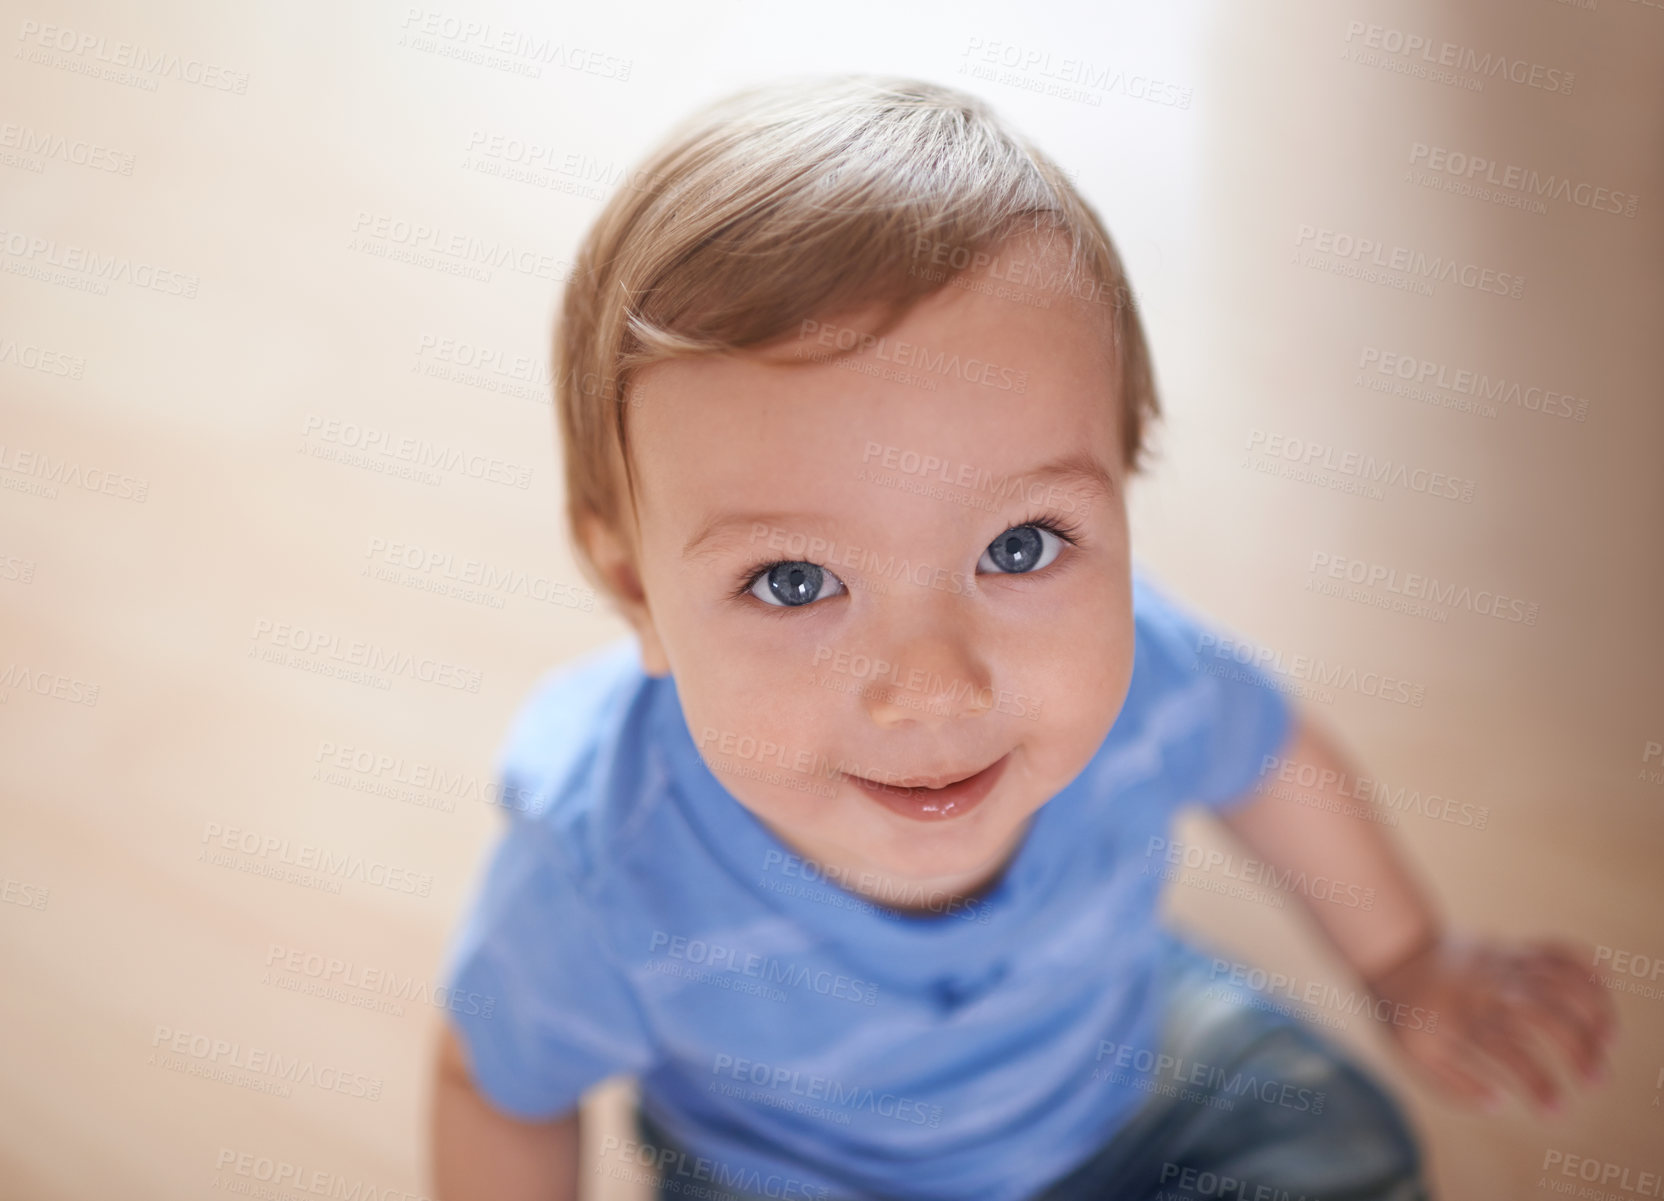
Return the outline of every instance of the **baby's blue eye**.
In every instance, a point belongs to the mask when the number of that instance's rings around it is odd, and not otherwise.
[[[818,565],[803,561],[778,562],[759,571],[742,589],[771,607],[803,607],[846,591],[844,584],[835,576]],[[977,564],[978,573],[1029,574],[1049,565],[1056,559],[1072,530],[1059,532],[1042,523],[1028,522],[1005,531],[985,549]]]
[[[766,603],[778,607],[800,607],[822,598],[821,587],[829,580],[836,590],[826,592],[824,596],[832,596],[843,590],[843,585],[836,577],[815,564],[804,562],[786,562],[775,564],[759,574],[750,589],[751,594]]]
[[[1030,573],[1053,562],[1062,549],[1063,540],[1049,529],[1034,525],[1023,525],[1007,530],[992,542],[984,552],[977,565],[978,570],[996,573]]]

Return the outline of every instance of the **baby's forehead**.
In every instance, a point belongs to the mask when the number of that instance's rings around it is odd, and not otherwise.
[[[1066,347],[1031,371],[1003,361],[1024,344],[1022,338],[952,340],[952,321],[897,325],[878,346],[827,362],[804,360],[788,365],[732,357],[672,363],[643,414],[644,437],[636,441],[638,471],[648,514],[689,539],[717,513],[748,515],[732,537],[743,541],[750,521],[774,528],[845,536],[851,529],[935,529],[986,520],[1012,497],[1073,511],[1119,489],[1119,424],[1113,375],[1099,356]],[[926,357],[908,338],[922,335],[953,343],[958,359]],[[891,369],[903,358],[909,362],[903,381],[845,368],[838,363]],[[819,515],[820,527],[796,520],[795,514]]]
[[[826,509],[830,498],[861,505],[860,496],[897,503],[918,487],[932,487],[957,506],[977,503],[992,481],[1014,476],[1082,450],[1113,471],[1120,463],[1120,388],[1111,327],[1099,305],[1066,296],[1035,297],[978,284],[1002,270],[1021,269],[1023,253],[1048,253],[1043,240],[1013,239],[980,265],[899,311],[882,302],[802,318],[780,338],[733,353],[673,359],[640,370],[629,410],[630,438],[646,491],[658,493],[656,508],[666,515],[713,494],[798,493]]]
[[[908,437],[948,445],[975,437],[980,429],[1017,442],[1036,424],[1079,428],[1083,405],[1112,420],[1119,411],[1120,380],[1113,333],[1087,303],[1063,302],[1043,308],[1016,305],[973,289],[946,288],[915,303],[894,321],[882,306],[801,319],[788,334],[767,344],[729,353],[673,359],[642,369],[631,389],[629,419],[635,429],[659,428],[685,438],[689,423],[728,425],[727,434],[742,442],[817,427],[830,433],[857,423],[908,430]]]
[[[772,420],[819,402],[863,420],[874,419],[870,403],[882,398],[882,415],[901,415],[912,409],[935,410],[937,434],[947,439],[980,417],[990,427],[1055,419],[1058,400],[1084,394],[1115,408],[1120,384],[1112,334],[1086,304],[1062,304],[1028,312],[1014,312],[973,290],[949,289],[923,298],[898,316],[880,307],[801,319],[790,332],[770,342],[725,353],[674,358],[640,369],[630,387],[632,419],[677,414],[676,400],[701,402],[709,413],[742,407],[745,400],[765,401]]]

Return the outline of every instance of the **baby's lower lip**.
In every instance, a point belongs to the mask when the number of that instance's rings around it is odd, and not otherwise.
[[[971,776],[938,789],[918,788],[899,788],[845,773],[847,778],[867,796],[898,815],[920,821],[936,821],[961,816],[977,806],[993,790],[1010,759],[1009,752],[992,764]]]

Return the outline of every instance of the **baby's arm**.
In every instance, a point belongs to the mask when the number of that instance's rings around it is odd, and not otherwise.
[[[1357,781],[1359,772],[1329,736],[1306,717],[1298,715],[1283,755],[1288,778],[1318,779],[1318,787],[1274,786],[1220,814],[1228,828],[1290,884],[1324,878],[1324,889],[1297,888],[1318,924],[1382,1005],[1376,1007],[1399,1046],[1453,1096],[1493,1105],[1499,1098],[1492,1081],[1505,1081],[1550,1109],[1558,1103],[1559,1087],[1543,1066],[1532,1032],[1549,1040],[1589,1079],[1597,1079],[1614,1026],[1615,1010],[1587,957],[1560,943],[1543,940],[1521,945],[1447,935],[1429,898],[1414,881],[1381,823],[1359,813],[1371,803],[1346,795],[1337,781]],[[1437,1014],[1436,1024],[1397,1021],[1396,1015],[1417,1010]]]
[[[529,1123],[509,1118],[491,1106],[475,1088],[460,1042],[448,1023],[443,1028],[435,1076],[430,1132],[433,1177],[437,1201],[575,1201],[578,1195],[579,1111],[545,1122]]]
[[[1315,919],[1361,979],[1368,981],[1439,937],[1440,921],[1432,903],[1412,878],[1382,824],[1360,814],[1368,802],[1341,794],[1338,781],[1357,781],[1359,774],[1327,735],[1298,710],[1276,773],[1266,775],[1259,797],[1226,809],[1220,816],[1228,828],[1283,878],[1332,881],[1342,890],[1335,903],[1315,899],[1309,886],[1304,897]],[[1277,784],[1278,778],[1319,781],[1320,785]],[[1369,898],[1367,909],[1358,899]]]

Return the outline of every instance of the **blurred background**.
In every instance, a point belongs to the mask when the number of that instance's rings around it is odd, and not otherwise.
[[[1520,1199],[1574,1181],[1543,1168],[1577,1155],[1638,1174],[1664,1168],[1664,403],[1664,7],[1654,0],[1174,3],[703,5],[392,4],[6,3],[0,95],[0,1153],[0,1197],[189,1199],[260,1188],[254,1164],[286,1164],[377,1196],[427,1196],[423,1135],[442,951],[500,823],[490,764],[512,712],[539,674],[626,631],[585,586],[564,539],[546,355],[552,307],[581,234],[639,157],[694,105],[752,82],[805,72],[868,70],[915,75],[982,94],[1069,170],[1115,235],[1142,304],[1167,414],[1155,467],[1134,492],[1134,545],[1149,569],[1216,622],[1285,653],[1407,682],[1411,704],[1339,682],[1307,697],[1388,791],[1395,833],[1454,923],[1484,932],[1576,938],[1614,974],[1622,1024],[1613,1078],[1549,1121],[1514,1103],[1495,1117],[1463,1114],[1402,1068],[1364,1017],[1318,1015],[1406,1096],[1442,1197]],[[1303,982],[1346,982],[1291,903],[1221,896],[1192,874],[1169,886],[1172,917],[1241,959]],[[609,1082],[586,1101],[588,1151],[619,1126],[629,1082]],[[1348,475],[1349,454],[1401,463],[1433,489]],[[642,1182],[588,1174],[591,1197],[641,1197]],[[307,1064],[293,1081],[261,1068],[215,1075],[229,1062]],[[1177,836],[1210,844],[1224,837],[1195,816]],[[345,878],[316,868],[324,858],[365,864]]]

